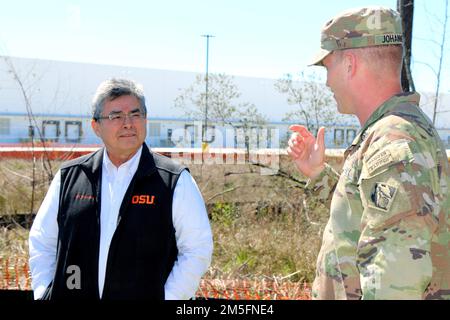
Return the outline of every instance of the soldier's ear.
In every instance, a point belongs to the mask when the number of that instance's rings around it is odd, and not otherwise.
[[[350,50],[345,50],[343,56],[343,58],[345,66],[345,70],[348,78],[352,78],[355,74],[357,69],[357,58],[355,54],[355,53]]]

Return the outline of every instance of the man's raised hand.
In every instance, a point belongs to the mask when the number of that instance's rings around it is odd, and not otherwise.
[[[290,139],[289,139],[287,151],[288,155],[292,158],[299,171],[309,178],[313,178],[319,175],[324,168],[325,154],[325,145],[324,138],[325,128],[321,127],[318,131],[317,136],[317,140],[303,125],[293,125],[288,128],[293,132]]]

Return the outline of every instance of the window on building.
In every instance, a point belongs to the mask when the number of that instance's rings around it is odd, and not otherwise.
[[[66,121],[65,124],[65,138],[67,142],[80,142],[82,137],[82,125],[81,121]]]
[[[189,147],[193,148],[195,143],[195,138],[197,137],[198,131],[198,126],[189,124],[186,124],[184,127],[184,143],[183,143],[185,147]]]
[[[161,123],[149,123],[149,136],[152,137],[159,137],[160,135],[161,127]]]
[[[267,127],[265,128],[260,128],[259,135],[258,134],[259,144],[260,142],[259,147],[264,148],[272,148],[272,146],[273,140],[272,142],[273,137],[272,136],[274,132],[276,129],[273,127]]]
[[[9,135],[10,133],[10,119],[8,118],[1,118],[0,121],[0,135]]]
[[[42,123],[42,134],[45,140],[48,141],[53,141],[58,142],[61,131],[60,130],[60,121],[52,120],[44,120]]]
[[[347,136],[346,141],[349,146],[353,141],[356,135],[356,130],[354,129],[347,129]]]
[[[33,138],[35,135],[35,131],[34,126],[28,126],[28,134],[30,138]]]
[[[344,130],[342,129],[334,129],[334,145],[337,146],[341,146],[344,142]]]
[[[168,128],[170,129],[167,129],[167,138],[164,142],[162,141],[161,140],[162,146],[167,147],[171,147],[175,146],[175,144],[172,140],[173,133],[173,129],[172,128]]]
[[[215,138],[215,126],[213,125],[209,125],[206,127],[205,138],[204,136],[205,142],[210,143],[214,142]],[[204,126],[202,126],[202,131],[204,128]]]

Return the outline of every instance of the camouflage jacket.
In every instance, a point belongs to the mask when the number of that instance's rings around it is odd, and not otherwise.
[[[445,149],[429,119],[418,107],[419,95],[415,93],[407,93],[394,96],[383,104],[373,113],[344,154],[345,160],[341,176],[328,165],[319,177],[308,183],[307,187],[324,200],[332,194],[329,220],[324,231],[322,245],[317,261],[316,278],[313,285],[313,299],[450,299],[450,197],[449,193],[450,171]]]

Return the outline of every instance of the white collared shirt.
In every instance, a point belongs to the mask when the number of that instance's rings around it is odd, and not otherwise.
[[[192,176],[185,169],[180,175],[175,188],[172,205],[172,216],[178,251],[177,260],[165,284],[165,300],[180,299],[188,299],[194,296],[201,277],[210,265],[213,246],[211,230],[205,206],[200,192]],[[35,299],[40,298],[53,278],[56,267],[56,251],[58,232],[57,220],[61,177],[59,170],[53,180],[37,214],[30,232],[29,240],[30,262],[30,268],[32,276],[32,287]],[[118,168],[113,165],[105,150],[103,156],[102,171],[100,235],[100,246],[98,266],[98,277],[99,292],[101,297],[104,285],[107,259],[111,240],[116,229],[119,210],[126,191],[137,169],[142,151],[142,146],[133,157]]]
[[[100,298],[102,295],[106,271],[106,267],[110,244],[116,228],[117,224],[120,207],[127,189],[133,177],[137,170],[142,151],[142,146],[132,158],[118,167],[113,164],[109,158],[105,147],[103,154],[101,193],[100,234],[100,241],[98,267],[98,283]]]

